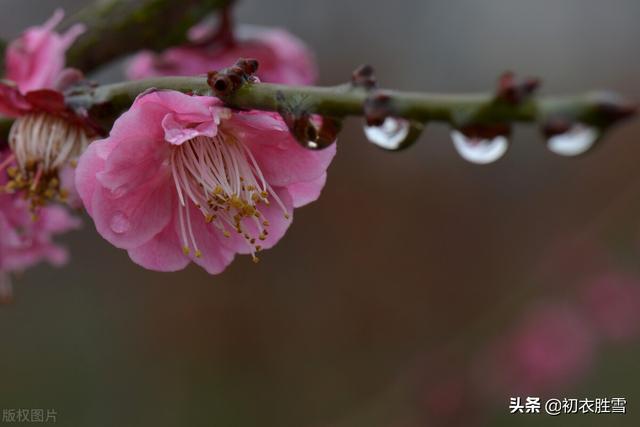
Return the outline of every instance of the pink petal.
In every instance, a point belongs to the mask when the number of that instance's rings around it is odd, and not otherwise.
[[[296,183],[289,186],[287,188],[293,200],[293,207],[298,208],[306,205],[317,200],[319,197],[326,182],[327,174],[325,173],[313,181]]]
[[[314,181],[324,174],[336,153],[336,143],[323,150],[311,150],[304,148],[295,140],[282,120],[277,114],[253,111],[253,112],[236,112],[231,119],[223,122],[222,129],[242,139],[252,152],[267,180],[272,186],[285,187],[296,183]]]
[[[124,140],[139,140],[143,139],[158,140],[162,140],[164,133],[161,123],[165,115],[171,112],[171,109],[158,100],[155,92],[138,96],[129,110],[118,118],[115,122],[108,139],[117,145]]]
[[[0,114],[14,118],[18,117],[28,112],[31,108],[30,104],[18,89],[17,87],[11,86],[4,83],[0,83]]]
[[[215,137],[217,133],[217,123],[209,117],[201,117],[189,115],[170,113],[165,116],[162,122],[162,126],[165,132],[165,140],[173,145],[180,145],[187,141],[195,138],[199,136]]]
[[[76,187],[75,180],[75,175],[76,169],[70,166],[66,166],[59,170],[60,187],[67,191],[67,196],[65,202],[67,205],[73,208],[78,208],[82,207],[82,202]]]
[[[105,157],[99,156],[99,147],[103,146],[108,143],[104,140],[92,142],[80,158],[75,173],[75,183],[77,191],[87,212],[92,216],[92,206],[93,196],[96,190],[96,187],[100,185],[97,179],[96,174],[104,170],[105,164]]]
[[[64,207],[57,205],[52,205],[41,208],[38,214],[37,226],[48,233],[57,234],[64,233],[69,231],[78,229],[81,227],[82,223],[79,218],[71,215],[69,213]]]
[[[175,231],[175,224],[172,220],[163,230],[146,243],[133,249],[128,249],[128,254],[133,261],[143,267],[154,271],[169,272],[178,271],[184,269],[190,262],[189,258],[185,256],[181,248],[181,244]]]
[[[189,213],[191,216],[191,222],[198,249],[202,252],[202,257],[197,257],[193,248],[189,255],[191,260],[203,268],[210,274],[219,274],[231,263],[234,257],[234,253],[226,246],[221,242],[225,238],[220,231],[211,224],[207,224],[201,212],[190,203],[189,206]],[[177,224],[175,229],[178,230]]]
[[[106,189],[100,186],[96,186],[93,195],[91,211],[97,230],[101,236],[118,248],[131,249],[142,245],[147,242],[167,226],[171,218],[173,205],[177,205],[174,193],[170,191],[169,183],[160,179],[131,190],[121,197],[115,197]]]
[[[104,169],[97,174],[98,181],[116,197],[123,196],[126,192],[134,191],[142,185],[151,181],[161,180],[167,183],[170,179],[170,169],[166,160],[170,157],[169,146],[161,141],[150,138],[146,139],[121,141],[117,148],[113,150],[105,163]]]
[[[195,46],[183,46],[171,48],[157,55],[147,51],[141,53],[132,60],[127,70],[128,78],[137,79],[146,77],[168,75],[197,75],[231,66],[240,58],[255,58],[261,63],[257,75],[260,80],[273,83],[302,84],[312,84],[317,76],[317,68],[314,55],[302,41],[285,30],[277,29],[243,26],[236,33],[236,42],[232,47],[202,44]],[[210,21],[193,26],[189,37],[200,39],[215,32],[215,28]]]
[[[68,251],[64,248],[52,244],[44,246],[43,255],[52,266],[61,267],[68,263],[69,259],[69,255]]]
[[[145,96],[138,98],[140,104],[147,103],[156,103],[162,105],[170,112],[184,115],[189,117],[195,122],[208,120],[212,119],[212,114],[210,110],[210,106],[220,106],[222,102],[215,98],[211,97],[195,96],[188,95],[177,91],[169,90],[159,90],[145,95]]]
[[[6,78],[17,83],[21,91],[25,92],[37,89],[48,88],[53,88],[58,77],[64,67],[66,50],[71,46],[77,37],[85,31],[85,27],[79,24],[72,27],[64,34],[58,34],[53,30],[62,19],[65,14],[59,9],[54,14],[51,19],[42,26],[28,28],[20,37],[9,44],[6,53]]]

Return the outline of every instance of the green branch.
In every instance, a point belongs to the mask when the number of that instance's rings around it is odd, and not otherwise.
[[[301,87],[262,83],[246,83],[230,94],[221,98],[227,106],[238,109],[251,109],[282,112],[316,114],[336,118],[366,115],[366,105],[373,93],[384,94],[388,99],[388,115],[422,123],[433,122],[444,122],[456,127],[483,125],[506,124],[517,122],[543,123],[552,118],[560,118],[571,121],[576,121],[603,129],[611,125],[619,119],[632,114],[634,109],[614,94],[606,92],[597,92],[578,95],[539,97],[532,96],[514,104],[501,100],[493,94],[436,94],[387,90],[376,90],[372,92],[348,84],[330,87],[305,86]],[[201,94],[213,94],[206,77],[163,77],[101,86],[89,92],[76,94],[67,98],[70,106],[89,110],[105,122],[112,121],[130,106],[137,95],[148,89],[170,89]]]

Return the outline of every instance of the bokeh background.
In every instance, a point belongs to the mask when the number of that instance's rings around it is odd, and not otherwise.
[[[348,121],[321,200],[299,211],[288,235],[255,266],[249,258],[239,258],[223,274],[211,277],[195,266],[174,275],[143,271],[98,236],[88,220],[83,230],[64,237],[74,256],[65,270],[42,266],[16,278],[16,302],[0,309],[0,408],[56,408],[59,426],[383,426],[632,426],[640,424],[640,356],[638,291],[640,284],[640,123],[636,120],[612,131],[596,151],[575,160],[550,154],[534,127],[517,126],[508,156],[490,166],[469,165],[456,154],[444,125],[430,125],[418,144],[404,153],[387,154],[367,143],[358,120]],[[544,78],[543,93],[569,93],[606,87],[640,100],[639,4],[638,0],[395,0],[346,1],[240,0],[236,15],[241,22],[285,27],[306,40],[317,52],[322,84],[342,83],[359,63],[373,63],[383,86],[414,90],[463,92],[489,90],[504,69]],[[562,398],[626,397],[628,415],[509,415],[508,397],[537,395]],[[85,1],[1,0],[0,35],[10,39],[27,26],[44,21],[58,5],[72,12]],[[117,68],[100,76],[103,81],[119,78]]]

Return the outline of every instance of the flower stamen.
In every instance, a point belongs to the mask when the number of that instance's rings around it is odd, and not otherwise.
[[[59,171],[66,166],[73,166],[76,160],[88,146],[91,141],[90,137],[86,130],[81,126],[49,113],[40,112],[25,115],[16,119],[10,130],[9,143],[13,156],[5,160],[0,167],[0,171],[9,164],[9,159],[15,160],[17,167],[7,167],[7,174],[9,178],[4,190],[9,192],[20,191],[25,191],[26,195],[31,201],[32,209],[42,206],[47,202],[53,200],[66,201],[68,191],[60,187]]]
[[[285,218],[289,218],[289,214],[284,204],[273,189],[266,181],[262,172],[249,148],[240,141],[221,132],[214,137],[198,136],[178,146],[174,146],[170,157],[171,171],[178,196],[180,229],[185,254],[189,254],[192,248],[198,258],[203,254],[198,247],[192,225],[188,203],[192,203],[202,214],[206,223],[214,225],[227,239],[231,237],[230,229],[238,233],[251,249],[251,255],[254,261],[258,261],[256,254],[263,248],[256,242],[265,240],[268,233],[269,222],[263,218],[259,209],[260,204],[269,205],[271,199],[281,208]]]

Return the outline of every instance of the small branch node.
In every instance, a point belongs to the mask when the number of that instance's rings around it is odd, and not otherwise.
[[[215,95],[220,98],[224,98],[230,96],[244,84],[256,82],[256,78],[253,76],[259,67],[258,61],[254,59],[247,59],[241,58],[236,62],[234,66],[217,71],[212,71],[207,74],[207,83],[212,89]]]
[[[531,77],[522,79],[518,79],[514,73],[510,71],[506,72],[499,78],[496,99],[500,100],[512,105],[518,105],[530,98],[537,90],[540,86],[541,83],[539,79]]]
[[[363,88],[367,90],[371,90],[377,87],[377,80],[375,74],[374,68],[370,65],[364,64],[366,65],[362,65],[355,70],[352,75],[351,82],[352,86],[355,87]]]

